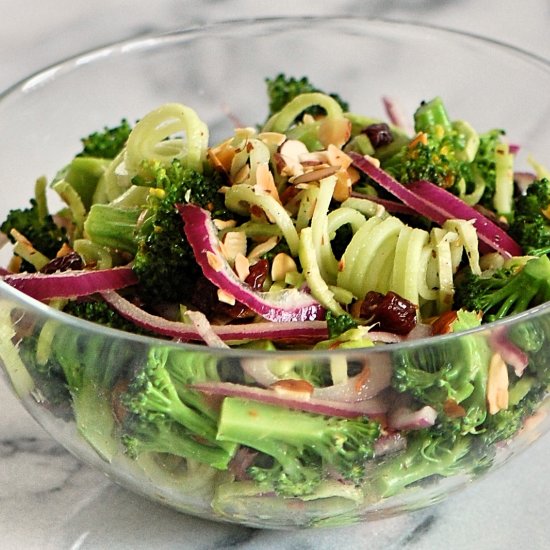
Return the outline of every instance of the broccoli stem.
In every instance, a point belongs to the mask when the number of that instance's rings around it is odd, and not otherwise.
[[[127,208],[104,204],[94,204],[89,213],[84,224],[84,229],[90,240],[96,244],[118,250],[129,252],[135,254],[137,249],[136,234],[136,229],[139,217],[142,211],[142,208]]]

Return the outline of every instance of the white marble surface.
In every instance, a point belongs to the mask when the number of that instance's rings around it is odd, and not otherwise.
[[[436,507],[402,518],[396,518],[365,525],[318,531],[270,532],[211,523],[181,515],[144,500],[112,484],[105,477],[83,465],[57,445],[24,411],[5,385],[0,382],[0,549],[121,549],[164,548],[209,549],[234,548],[326,550],[334,548],[407,549],[509,549],[519,547],[538,550],[550,546],[550,507],[548,499],[550,436],[542,440],[514,462]],[[157,0],[148,3],[135,0],[96,0],[84,3],[72,0],[20,1],[0,0],[0,89],[57,59],[117,39],[161,29],[169,29],[218,19],[293,14],[350,12],[402,19],[420,20],[473,32],[511,43],[550,59],[550,6],[546,0],[483,0],[443,0],[311,1],[281,0],[277,2],[246,0]]]

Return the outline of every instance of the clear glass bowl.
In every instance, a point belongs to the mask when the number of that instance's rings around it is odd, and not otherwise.
[[[13,86],[0,97],[0,135],[4,136],[0,155],[3,183],[0,217],[28,202],[36,176],[44,174],[50,178],[77,152],[80,137],[104,126],[117,124],[123,116],[133,121],[164,102],[177,101],[193,107],[210,128],[212,144],[232,133],[235,119],[248,126],[264,120],[267,112],[264,78],[282,72],[296,76],[307,75],[319,88],[339,92],[357,112],[383,117],[381,96],[392,96],[411,114],[420,101],[440,94],[451,112],[480,128],[506,127],[510,141],[521,144],[521,157],[531,154],[543,160],[550,150],[550,127],[546,122],[550,113],[550,66],[543,60],[498,43],[465,34],[413,24],[364,19],[331,17],[232,22],[118,43],[62,61]],[[153,348],[169,348],[185,360],[216,367],[222,379],[252,384],[242,373],[252,365],[274,368],[290,361],[300,361],[320,370],[328,369],[335,355],[353,364],[395,361],[403,351],[451,355],[458,342],[476,338],[491,343],[496,332],[528,324],[550,339],[550,310],[548,305],[476,331],[357,351],[280,353],[212,349],[127,334],[93,325],[57,312],[0,282],[1,339],[12,344],[3,347],[2,362],[5,377],[30,413],[48,433],[83,461],[101,470],[118,484],[175,509],[206,518],[268,528],[285,528],[344,524],[397,515],[433,504],[506,462],[547,430],[550,423],[544,417],[545,400],[541,401],[537,422],[528,422],[514,439],[479,451],[477,467],[466,466],[451,477],[433,477],[382,500],[368,484],[377,467],[368,472],[364,487],[350,489],[345,484],[311,500],[262,494],[249,482],[236,482],[230,473],[200,468],[169,456],[148,455],[136,461],[123,454],[111,405],[116,387],[98,385],[96,392],[74,398],[94,401],[103,420],[101,428],[86,417],[74,419],[71,397],[61,402],[50,401],[50,389],[42,376],[30,377],[24,367],[40,360],[40,350],[25,346],[32,334],[44,327],[62,328],[68,342],[82,346],[82,366],[106,375],[114,363],[122,363],[127,378]],[[86,346],[93,340],[102,354],[85,355]]]

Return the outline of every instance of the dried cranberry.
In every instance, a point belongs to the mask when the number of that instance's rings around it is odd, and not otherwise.
[[[368,126],[361,132],[366,134],[373,147],[376,149],[382,146],[387,145],[393,142],[393,137],[390,127],[385,123],[376,123]]]
[[[368,320],[369,323],[377,323],[380,330],[391,332],[403,335],[407,334],[416,326],[417,318],[416,306],[411,302],[391,291],[384,295],[378,292],[370,291],[365,297],[361,305],[360,312],[360,317]]]
[[[60,272],[70,270],[80,270],[84,267],[82,259],[78,253],[74,252],[56,258],[47,263],[40,271],[46,274],[52,274],[56,272]]]

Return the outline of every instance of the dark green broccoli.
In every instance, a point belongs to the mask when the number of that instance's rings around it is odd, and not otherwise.
[[[9,212],[7,217],[0,227],[0,231],[8,236],[13,244],[17,240],[9,233],[14,229],[23,235],[32,245],[35,249],[47,258],[51,259],[55,257],[62,245],[67,242],[66,230],[55,223],[52,217],[48,212],[45,195],[45,179],[40,178],[37,182],[35,188],[35,197],[30,200],[30,207],[25,209],[14,209]],[[23,259],[20,271],[33,272],[37,270],[35,265]]]
[[[550,220],[548,216],[550,211],[550,183],[547,179],[536,180],[529,186],[524,194],[517,196],[514,217],[510,225],[509,232],[522,248],[526,254],[535,255],[542,255],[550,253]]]
[[[484,276],[479,276],[467,271],[457,280],[454,306],[473,311],[477,311],[482,313],[484,321],[489,322],[522,312],[537,305],[550,300],[550,259],[546,256],[529,259],[522,265],[521,263],[499,269],[490,275]]]
[[[499,192],[499,209],[510,210],[512,197],[507,195],[508,185],[504,178],[499,177],[497,182],[497,164],[508,158],[507,154],[497,155],[497,148],[503,131],[493,130],[480,135],[467,123],[460,120],[452,121],[441,99],[437,97],[430,101],[422,103],[415,113],[414,117],[416,136],[391,157],[383,160],[383,167],[402,183],[408,183],[420,180],[426,180],[445,188],[472,204],[477,203],[483,196],[487,206],[494,210],[493,198],[498,186]]]
[[[396,391],[413,396],[420,403],[433,407],[438,413],[437,422],[449,428],[454,427],[458,433],[474,433],[476,429],[485,419],[487,413],[486,396],[486,388],[491,351],[484,337],[476,335],[469,335],[449,342],[445,342],[425,348],[396,352],[393,356],[394,371],[391,384]],[[457,318],[451,325],[452,332],[458,332],[479,326],[480,321],[476,314],[465,311],[457,311]]]
[[[332,312],[328,311],[326,315],[326,319],[329,339],[336,338],[348,330],[354,328],[358,328],[358,323],[349,314],[335,315]]]
[[[205,414],[204,409],[196,408],[198,402],[194,396],[191,405],[186,404],[187,399],[180,397],[185,390],[175,375],[170,373],[178,372],[184,381],[189,378],[181,373],[182,363],[179,355],[179,366],[171,365],[172,357],[171,349],[163,348],[149,350],[147,361],[136,370],[127,389],[118,399],[126,412],[123,424],[123,441],[130,456],[137,457],[142,451],[167,452],[202,462],[219,469],[225,469],[233,455],[236,446],[230,443],[216,441],[217,425],[211,409]],[[185,362],[188,367],[192,364]]]
[[[107,303],[100,299],[88,298],[90,299],[81,299],[68,301],[64,306],[62,311],[71,315],[112,328],[128,332],[139,334],[151,334],[146,330],[139,327],[130,321],[124,318],[117,312],[110,307]],[[155,337],[160,337],[156,334]]]
[[[200,272],[192,251],[183,233],[183,223],[175,204],[191,202],[211,211],[214,217],[227,217],[222,194],[217,192],[223,183],[222,175],[215,173],[203,173],[184,167],[177,158],[168,167],[154,161],[143,165],[138,176],[134,177],[133,184],[151,188],[144,207],[124,207],[113,204],[96,204],[92,206],[84,225],[85,232],[91,241],[114,250],[123,251],[133,255],[133,268],[140,282],[143,297],[150,303],[162,301],[171,302],[182,302],[189,295]]]
[[[365,418],[349,419],[319,415],[236,398],[226,398],[223,403],[218,428],[218,440],[237,443],[261,452],[259,461],[248,469],[248,474],[268,491],[274,491],[284,496],[302,496],[313,493],[328,472],[336,473],[352,484],[359,484],[363,480],[366,461],[374,456],[374,443],[379,436],[380,428],[378,423]],[[267,464],[263,463],[269,456],[272,460]]]
[[[297,96],[306,93],[323,92],[312,85],[307,77],[303,77],[299,79],[282,74],[278,74],[277,76],[271,79],[266,77],[267,90],[269,101],[269,112],[268,117],[282,110],[284,106]],[[328,94],[339,103],[343,111],[349,111],[349,105],[336,94]],[[322,114],[320,108],[313,108],[313,111],[307,111],[309,114],[316,115]]]
[[[408,433],[406,450],[383,460],[368,475],[365,491],[375,501],[383,498],[387,498],[399,493],[415,483],[435,477],[447,477],[479,469],[481,463],[486,461],[485,457],[476,455],[474,442],[475,436],[464,436],[456,437],[454,433],[434,434],[433,430],[424,429]]]
[[[100,131],[94,132],[87,136],[81,139],[83,149],[76,157],[90,157],[108,159],[114,159],[123,148],[131,132],[132,128],[126,119],[122,119],[119,125],[110,128],[106,127]]]

